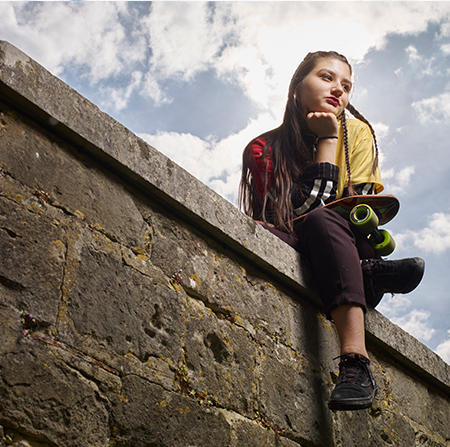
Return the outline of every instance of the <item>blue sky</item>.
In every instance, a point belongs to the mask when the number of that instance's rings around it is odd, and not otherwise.
[[[15,45],[116,119],[230,201],[236,203],[242,149],[251,138],[278,125],[282,117],[290,76],[308,51],[333,49],[347,55],[357,76],[352,102],[374,126],[378,135],[385,192],[397,195],[401,202],[400,213],[388,226],[398,242],[394,258],[422,256],[427,264],[424,280],[417,290],[408,295],[385,296],[379,307],[380,311],[450,362],[450,201],[448,132],[450,127],[450,2],[44,2],[0,2],[0,38]]]

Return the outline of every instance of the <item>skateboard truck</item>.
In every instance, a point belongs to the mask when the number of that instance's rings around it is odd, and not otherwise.
[[[350,222],[363,234],[369,235],[368,236],[369,241],[377,254],[381,256],[388,256],[394,251],[396,244],[389,232],[383,229],[378,229],[379,219],[377,215],[369,205],[365,204],[359,204],[352,209],[349,216]]]

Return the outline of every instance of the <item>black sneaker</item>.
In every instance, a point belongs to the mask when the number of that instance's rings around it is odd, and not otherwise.
[[[417,287],[422,279],[424,273],[425,263],[423,259],[416,257],[390,261],[379,259],[367,259],[362,261],[362,267],[367,305],[374,307],[379,303],[384,293],[401,294],[409,293]]]
[[[378,390],[370,368],[370,360],[360,354],[353,353],[341,355],[339,367],[340,371],[336,386],[331,395],[328,405],[330,410],[358,410],[370,408]]]

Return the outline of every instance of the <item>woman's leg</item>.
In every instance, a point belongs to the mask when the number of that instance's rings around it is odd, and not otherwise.
[[[364,313],[363,308],[359,305],[340,305],[330,312],[331,316],[335,323],[339,336],[341,344],[341,355],[352,352],[361,354],[368,357],[365,345],[364,318]],[[372,248],[369,244],[364,244],[366,236],[357,233],[353,242],[353,237],[349,243],[355,245],[358,252],[359,257],[373,257],[374,255]],[[264,227],[282,239],[294,248],[301,251],[300,241],[262,222],[260,222]],[[322,220],[322,217],[316,218],[310,228],[316,228],[317,220]],[[323,248],[314,247],[314,250],[323,253]],[[343,237],[347,240],[347,231]],[[319,265],[323,265],[322,260],[319,260]],[[323,277],[322,281],[326,281]],[[333,219],[336,216],[332,215]],[[338,233],[342,232],[339,229]]]
[[[364,315],[366,308],[364,285],[360,258],[365,249],[365,240],[353,233],[349,223],[334,212],[324,208],[313,211],[305,216],[303,225],[298,235],[305,255],[309,258],[318,288],[328,317],[333,319],[339,335],[341,350],[338,381],[331,395],[328,405],[331,410],[356,410],[370,407],[377,392],[377,387],[371,372],[365,343]]]
[[[312,211],[303,218],[303,223],[297,234],[300,242],[300,252],[309,259],[314,277],[327,317],[331,319],[331,312],[340,306],[353,305],[360,307],[365,314],[366,304],[363,276],[361,265],[361,254],[366,255],[371,249],[370,245],[366,238],[354,233],[350,224],[335,212],[325,208],[320,208]]]
[[[358,353],[368,358],[365,341],[364,312],[360,306],[354,305],[342,305],[331,311],[331,315],[337,329],[339,336],[341,348],[341,355],[352,353]]]
[[[303,246],[307,245],[307,255],[311,261],[314,274],[327,315],[333,319],[339,335],[341,350],[341,355],[351,353],[357,353],[368,357],[365,342],[364,313],[366,309],[364,286],[360,261],[361,257],[374,253],[369,243],[364,243],[366,239],[353,231],[348,222],[332,211],[323,208],[314,211],[309,215],[305,217],[304,225],[299,235]]]

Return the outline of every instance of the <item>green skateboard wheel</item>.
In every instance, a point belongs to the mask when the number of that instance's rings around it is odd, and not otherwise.
[[[378,217],[372,209],[371,207],[365,204],[361,204],[354,207],[350,213],[349,217],[350,221],[361,233],[365,234],[369,234],[374,231],[377,227],[379,223]]]
[[[391,254],[395,249],[396,244],[394,240],[388,231],[383,229],[381,230],[377,230],[377,239],[382,239],[382,241],[377,243],[373,234],[369,236],[369,240],[372,246],[376,252],[379,256],[387,256]]]

